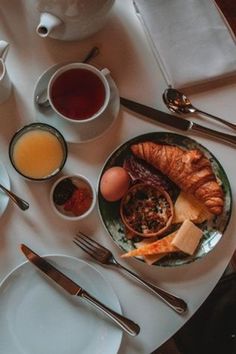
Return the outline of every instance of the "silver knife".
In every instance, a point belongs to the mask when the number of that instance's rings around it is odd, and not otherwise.
[[[200,125],[192,121],[177,117],[177,116],[169,114],[151,107],[122,97],[120,97],[120,102],[122,105],[135,112],[150,118],[156,122],[175,128],[179,129],[183,131],[192,131],[199,132],[218,139],[236,146],[236,136],[220,132]]]
[[[92,296],[86,291],[64,274],[43,258],[41,257],[24,244],[21,244],[21,249],[24,254],[31,263],[36,266],[39,270],[45,274],[51,279],[53,280],[60,286],[70,294],[81,297],[86,300],[109,317],[114,321],[125,331],[132,336],[136,336],[139,332],[140,328],[137,324],[125,317],[119,314],[112,310]]]

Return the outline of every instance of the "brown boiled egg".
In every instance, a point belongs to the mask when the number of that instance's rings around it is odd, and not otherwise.
[[[120,200],[126,193],[128,190],[130,181],[130,177],[127,171],[122,167],[118,166],[114,166],[106,170],[104,174],[102,175],[100,183],[100,191],[103,197],[108,201],[112,202]]]

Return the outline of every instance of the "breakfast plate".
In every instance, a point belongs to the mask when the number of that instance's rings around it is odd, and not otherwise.
[[[8,189],[10,189],[10,180],[7,172],[3,164],[0,161],[0,183],[5,187]],[[0,189],[0,216],[2,216],[7,207],[9,201],[9,197]]]
[[[80,353],[87,354],[116,354],[121,343],[122,331],[115,324],[98,311],[76,296],[72,297],[49,280],[27,261],[14,269],[0,284],[0,328],[1,334],[0,353],[29,354],[63,354],[67,353],[74,354]],[[46,257],[52,264],[82,286],[101,301],[114,310],[121,313],[119,301],[111,286],[97,270],[87,263],[74,257],[62,255],[51,255]]]
[[[230,220],[232,205],[232,198],[230,185],[226,174],[223,168],[219,162],[210,151],[196,141],[188,137],[172,133],[162,132],[149,133],[133,138],[117,148],[107,159],[101,172],[98,183],[98,200],[99,212],[104,226],[114,241],[123,251],[128,252],[136,248],[136,243],[143,240],[138,237],[130,238],[126,237],[126,231],[120,215],[120,201],[114,202],[109,202],[101,196],[100,185],[101,179],[105,171],[114,166],[122,166],[125,160],[132,155],[130,148],[131,145],[145,141],[153,141],[157,143],[164,144],[174,145],[185,150],[196,149],[200,150],[209,159],[214,173],[221,185],[224,193],[224,204],[223,211],[220,215],[216,216],[209,220],[204,222],[200,225],[203,232],[203,236],[198,247],[196,252],[191,256],[185,254],[177,253],[169,254],[158,261],[154,264],[161,266],[174,266],[186,264],[196,260],[204,256],[210,252],[220,240]],[[165,180],[166,176],[162,176],[163,182],[167,184],[173,199],[176,200],[181,190],[175,184]],[[175,230],[170,229],[169,233]]]
[[[41,95],[45,90],[51,77],[61,66],[65,65],[65,63],[60,63],[52,66],[48,69],[41,75],[36,83],[34,91],[33,100],[35,108],[37,121],[49,124],[58,129],[63,135],[65,139],[68,143],[81,143],[90,141],[95,139],[99,137],[105,133],[113,124],[118,116],[120,105],[119,94],[118,89],[114,81],[110,75],[106,76],[110,87],[110,99],[107,107],[98,122],[97,120],[93,121],[87,123],[86,129],[82,129],[78,126],[61,118],[49,107],[45,107],[39,106],[36,102],[36,97]]]

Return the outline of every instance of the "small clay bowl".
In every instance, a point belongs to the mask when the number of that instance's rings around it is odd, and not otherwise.
[[[147,183],[140,183],[132,186],[121,200],[120,211],[121,219],[128,230],[137,235],[144,237],[152,237],[162,235],[170,226],[172,221],[174,210],[173,203],[168,193],[165,191]]]

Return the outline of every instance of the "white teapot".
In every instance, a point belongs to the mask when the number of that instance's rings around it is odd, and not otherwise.
[[[40,37],[45,37],[49,36],[57,39],[68,40],[79,40],[89,36],[101,29],[104,24],[113,5],[115,0],[34,0],[34,3],[39,14],[39,23],[36,29],[36,31]]]

